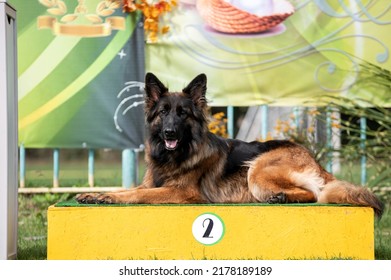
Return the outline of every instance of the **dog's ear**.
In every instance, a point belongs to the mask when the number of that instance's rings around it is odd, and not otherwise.
[[[191,81],[188,86],[183,89],[182,91],[190,97],[194,103],[194,104],[200,108],[202,108],[206,107],[207,103],[205,96],[207,88],[206,83],[207,85],[207,79],[206,75],[202,73],[203,74],[200,74]]]
[[[155,75],[151,73],[147,73],[145,77],[145,86],[146,98],[145,102],[147,106],[151,107],[169,90],[162,83]]]

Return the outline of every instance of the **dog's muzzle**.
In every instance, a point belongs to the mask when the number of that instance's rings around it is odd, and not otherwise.
[[[176,133],[174,130],[170,129],[165,129],[164,132],[164,136],[165,148],[169,150],[175,150],[177,147],[179,142],[177,138],[176,140]]]
[[[165,145],[166,149],[171,150],[175,150],[177,148],[178,144],[178,140],[165,140]]]

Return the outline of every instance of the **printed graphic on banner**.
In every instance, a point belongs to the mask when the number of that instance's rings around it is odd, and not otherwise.
[[[160,38],[159,44],[148,44],[146,51],[147,62],[146,68],[157,75],[173,89],[181,89],[187,80],[202,72],[208,76],[208,98],[213,106],[250,106],[266,104],[278,106],[313,105],[324,105],[329,98],[341,96],[366,99],[384,106],[391,106],[388,90],[372,90],[357,83],[369,77],[363,75],[363,62],[366,61],[391,71],[390,51],[391,41],[391,15],[388,2],[379,0],[326,1],[302,0],[266,0],[262,1],[242,0],[184,0],[170,19],[171,34]]]
[[[122,0],[36,0],[32,1],[12,0],[11,4],[15,6],[18,12],[19,130],[19,143],[26,147],[95,148],[137,148],[144,142],[144,122],[142,101],[144,74],[144,32],[140,14],[135,13],[131,15],[122,11]]]
[[[52,29],[53,33],[57,35],[70,35],[86,37],[109,36],[112,30],[125,30],[125,19],[121,16],[111,16],[118,9],[122,7],[120,1],[100,1],[95,8],[95,13],[89,12],[88,7],[85,2],[85,0],[79,0],[77,5],[73,12],[67,14],[68,8],[66,2],[59,0],[39,0],[40,3],[47,8],[47,11],[50,15],[39,16],[37,22],[39,30],[47,28]]]
[[[214,245],[218,243],[223,237],[225,232],[225,226],[222,219],[218,215],[211,213],[204,213],[196,218],[192,226],[192,232],[195,239],[199,242],[204,245]]]

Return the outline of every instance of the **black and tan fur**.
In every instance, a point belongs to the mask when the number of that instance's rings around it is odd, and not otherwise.
[[[314,159],[307,149],[290,141],[278,140],[263,142],[254,141],[249,143],[237,140],[221,138],[209,132],[207,122],[206,77],[203,73],[199,75],[181,92],[170,92],[153,74],[147,73],[145,83],[145,112],[148,134],[145,151],[147,168],[143,183],[137,188],[117,192],[98,194],[80,194],[75,197],[79,203],[135,203],[139,204],[188,203],[307,203],[315,202],[371,206],[379,217],[383,211],[383,203],[368,189],[337,180],[334,176],[324,170]]]

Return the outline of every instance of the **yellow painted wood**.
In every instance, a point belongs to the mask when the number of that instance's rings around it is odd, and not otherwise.
[[[239,206],[227,205],[141,206],[120,207],[48,207],[48,259],[162,259],[166,260],[179,259],[265,259],[273,260],[294,259],[374,259],[374,214],[372,209],[367,207],[331,206],[267,206],[251,205]],[[220,241],[213,245],[206,246],[196,241],[192,233],[192,225],[195,219],[203,213],[213,213],[219,216],[225,225],[225,233]]]

